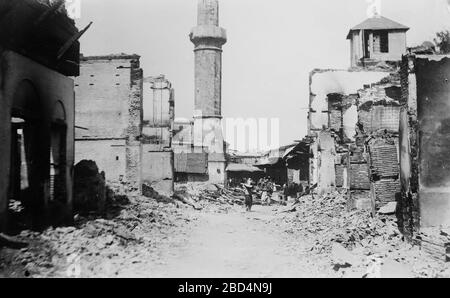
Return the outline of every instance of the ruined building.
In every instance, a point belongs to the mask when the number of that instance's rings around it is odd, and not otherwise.
[[[172,146],[172,135],[174,127],[174,90],[170,82],[162,75],[158,77],[150,77],[144,79],[143,125],[142,140],[142,182],[155,190],[161,194],[172,195],[174,187],[174,154]]]
[[[405,34],[408,28],[380,16],[368,20],[350,30],[348,37],[352,39],[351,54],[351,68],[347,70],[315,70],[311,73],[310,82],[309,136],[314,139],[310,146],[311,155],[310,164],[310,183],[318,185],[318,192],[323,193],[337,187],[343,187],[350,191],[350,204],[357,208],[374,210],[396,201],[400,192],[399,161],[399,121],[400,109],[406,103],[402,100],[399,67],[402,55],[406,52]]]
[[[358,56],[352,59],[352,67],[349,71],[331,70],[314,70],[311,75],[311,94],[309,120],[309,134],[312,139],[310,165],[312,183],[318,183],[318,190],[323,193],[335,187],[343,187],[349,190],[349,204],[356,208],[378,211],[383,206],[383,212],[396,213],[399,226],[407,238],[421,244],[423,250],[440,260],[445,260],[450,248],[443,229],[450,227],[449,173],[450,163],[448,155],[450,128],[448,119],[450,86],[449,82],[450,68],[450,56],[436,55],[430,46],[412,49],[410,54],[404,53],[404,38],[400,35],[408,29],[389,21],[397,37],[391,39],[389,34],[389,49],[399,49],[395,55],[378,56],[378,62],[366,60],[374,56],[362,59]],[[358,34],[366,34],[367,30],[382,29],[378,24],[370,28],[368,24],[386,23],[385,19],[376,19],[356,27],[350,32],[354,40],[358,40]],[[372,48],[376,39],[370,36],[369,43]],[[356,51],[352,45],[352,57]]]
[[[74,81],[69,77],[79,75],[79,41],[80,33],[61,5],[52,5],[47,1],[25,0],[0,1],[0,164],[0,230],[13,229],[15,222],[6,219],[17,211],[8,207],[19,204],[24,208],[25,217],[28,222],[25,228],[41,228],[48,224],[64,224],[72,222],[72,196],[74,153]]]
[[[406,32],[410,29],[403,25],[379,15],[368,19],[352,28],[349,32],[347,38],[350,42],[351,54],[351,67],[371,65],[378,63],[382,61],[390,63],[398,63],[401,59],[402,55],[406,54]]]
[[[100,171],[105,172],[106,180],[110,182],[123,182],[129,184],[130,188],[136,190],[141,188],[141,178],[142,148],[141,144],[143,113],[143,72],[140,66],[140,56],[120,54],[121,55],[82,57],[80,64],[80,76],[75,80],[76,102],[75,108],[76,112],[76,136],[75,149],[76,163],[83,160],[92,160],[96,162]]]
[[[219,27],[219,0],[199,0],[198,7],[198,23],[197,27],[193,28],[190,34],[190,39],[193,43],[195,47],[195,102],[193,132],[193,147],[200,148],[207,153],[207,163],[208,167],[207,176],[208,181],[214,183],[225,183],[226,175],[225,143],[223,139],[222,124],[222,104],[221,99],[222,67],[222,46],[227,42],[226,32],[223,28]]]

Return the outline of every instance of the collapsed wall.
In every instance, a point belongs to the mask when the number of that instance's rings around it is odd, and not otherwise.
[[[334,187],[342,187],[369,195],[369,191],[375,189],[375,197],[380,198],[386,196],[386,192],[391,189],[392,181],[380,182],[378,178],[373,179],[371,174],[372,160],[366,141],[370,139],[377,139],[384,133],[398,133],[398,123],[400,108],[400,79],[397,74],[384,71],[373,71],[355,70],[351,71],[333,70],[316,70],[311,73],[309,125],[309,134],[315,138],[312,148],[312,155],[310,170],[313,184],[317,183],[320,193]],[[398,168],[398,158],[389,153],[385,153],[378,156],[379,148],[372,146],[375,162],[393,161],[393,166]],[[323,141],[324,136],[330,136],[333,141],[333,152],[328,148],[324,149],[320,145]],[[333,163],[333,170],[327,165]],[[392,176],[382,178],[393,178]]]

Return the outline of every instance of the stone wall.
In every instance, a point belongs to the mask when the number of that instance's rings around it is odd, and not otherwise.
[[[450,71],[450,56],[408,56],[403,59],[402,78],[403,84],[408,84],[401,89],[408,92],[407,100],[408,106],[402,113],[401,137],[402,151],[401,158],[402,194],[401,209],[403,216],[403,224],[405,231],[414,234],[420,228],[443,226],[450,227],[450,204],[449,195],[450,177],[449,173],[450,161],[448,150],[450,143],[449,115],[450,111],[449,95],[450,91],[449,75]]]
[[[143,96],[143,73],[139,61],[140,57],[136,55],[121,55],[81,57],[80,76],[75,79],[76,106],[76,155],[77,161],[85,159],[92,160],[98,163],[100,170],[104,170],[108,180],[116,182],[123,178],[133,189],[140,189],[141,171],[140,167],[142,151],[141,147]],[[122,169],[125,162],[125,173]],[[117,146],[124,146],[120,150]],[[100,146],[104,151],[99,150]],[[119,166],[116,171],[115,166]]]
[[[144,79],[144,87],[143,116],[144,120],[143,125],[143,135],[141,141],[143,145],[142,160],[142,183],[152,188],[159,193],[168,196],[172,196],[174,189],[174,156],[172,144],[174,124],[174,90],[170,82],[162,75],[155,77],[149,77]]]
[[[96,139],[92,140],[77,140],[75,144],[75,164],[76,164],[83,160],[91,160],[96,162],[100,172],[105,172],[106,181],[111,182],[125,181],[126,173],[126,141],[122,139],[112,140],[107,140]]]

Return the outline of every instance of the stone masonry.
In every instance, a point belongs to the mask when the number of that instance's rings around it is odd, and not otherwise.
[[[122,55],[82,57],[81,62],[80,76],[76,80],[75,90],[76,94],[76,162],[83,160],[92,160],[96,162],[100,170],[105,172],[106,180],[112,182],[123,181],[129,183],[132,188],[141,189],[141,140],[142,128],[143,72],[140,66],[138,55]]]

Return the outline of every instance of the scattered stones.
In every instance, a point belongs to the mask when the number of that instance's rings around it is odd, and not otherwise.
[[[395,214],[396,204],[391,204],[374,217],[370,210],[357,210],[349,211],[345,191],[334,191],[323,196],[311,195],[302,197],[297,205],[295,212],[278,213],[278,220],[284,221],[285,231],[291,237],[299,235],[308,240],[310,247],[308,255],[317,258],[318,262],[323,262],[323,257],[329,257],[329,268],[338,273],[340,277],[346,277],[365,272],[359,277],[376,278],[382,277],[382,267],[384,274],[424,277],[437,276],[439,272],[443,272],[442,266],[426,255],[421,253],[419,247],[414,247],[404,239],[398,228],[397,221]],[[428,251],[440,253],[436,257],[442,262],[445,258],[445,237],[442,232],[436,236],[433,245],[427,247]],[[419,264],[419,260],[428,266],[412,266]],[[430,242],[430,236],[421,235]],[[439,246],[439,250],[431,249]],[[385,260],[391,260],[385,264]]]
[[[178,208],[173,204],[162,203],[145,197],[136,196],[129,200],[112,201],[106,212],[105,218],[99,218],[94,215],[89,215],[85,217],[79,216],[75,227],[68,227],[50,228],[41,233],[24,231],[17,237],[24,241],[30,242],[30,246],[13,253],[7,267],[0,269],[0,276],[11,276],[11,273],[3,273],[2,270],[15,270],[19,276],[24,276],[25,269],[29,277],[67,277],[68,269],[79,264],[81,271],[81,277],[115,277],[117,267],[111,263],[122,263],[138,265],[146,261],[146,258],[136,261],[136,255],[142,255],[142,252],[155,254],[163,243],[168,242],[168,235],[174,234],[182,229],[190,219],[191,214],[182,208]],[[4,262],[0,253],[0,263]]]

